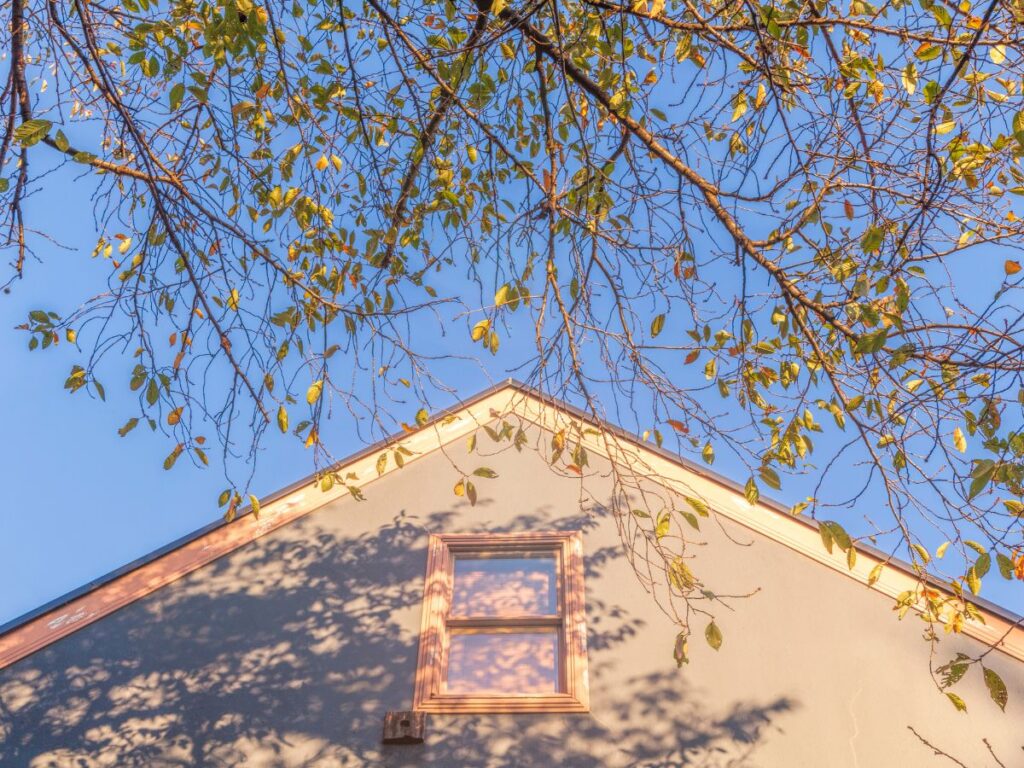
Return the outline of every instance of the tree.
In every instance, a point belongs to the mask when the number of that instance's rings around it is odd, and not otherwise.
[[[1024,191],[1021,2],[884,2],[681,0],[476,1],[234,2],[12,0],[2,43],[11,63],[4,93],[0,186],[12,286],[43,250],[25,202],[81,170],[75,189],[93,197],[99,239],[92,254],[110,265],[110,290],[67,315],[41,307],[21,326],[32,349],[69,341],[77,359],[64,386],[105,397],[100,375],[124,349],[137,359],[128,383],[140,400],[122,435],[148,419],[172,440],[167,469],[184,454],[206,464],[203,429],[213,428],[226,454],[242,445],[252,458],[267,428],[293,432],[311,450],[327,484],[334,481],[319,427],[335,405],[387,432],[415,409],[420,421],[462,365],[505,366],[547,391],[568,396],[599,416],[625,405],[645,439],[668,441],[711,462],[723,453],[746,468],[748,500],[790,476],[811,475],[819,488],[792,511],[822,517],[823,544],[855,554],[862,538],[883,541],[921,573],[921,589],[901,601],[923,604],[929,640],[972,619],[984,577],[1024,580],[1024,382],[1020,249],[1024,230],[1012,203]],[[647,549],[680,604],[680,661],[694,612],[709,598],[682,558],[689,534],[680,531],[677,550]],[[621,478],[621,515],[649,542],[660,542],[661,516],[630,515],[628,478]],[[863,536],[852,536],[836,518],[865,498],[880,501]],[[943,690],[983,660],[957,658],[935,676]],[[863,486],[830,491],[838,467],[858,467]],[[219,501],[233,517],[248,489],[234,480]],[[553,460],[573,464],[571,434]],[[712,620],[705,636],[716,648],[722,637]],[[954,596],[928,589],[928,579],[947,586]]]

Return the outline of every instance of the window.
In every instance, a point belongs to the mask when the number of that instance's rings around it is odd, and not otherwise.
[[[589,712],[582,551],[582,535],[578,532],[510,534],[447,534],[430,536],[414,709],[435,712]]]

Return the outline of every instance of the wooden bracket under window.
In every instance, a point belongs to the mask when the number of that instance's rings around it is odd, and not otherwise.
[[[409,711],[390,711],[385,715],[382,742],[386,744],[418,744],[424,741],[425,716],[424,712]]]

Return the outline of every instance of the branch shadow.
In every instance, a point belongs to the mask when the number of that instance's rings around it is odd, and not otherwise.
[[[452,523],[453,512],[438,512],[419,519],[402,514],[372,533],[348,538],[303,519],[94,624],[0,672],[0,766],[359,766],[543,766],[643,765],[657,767],[723,768],[749,765],[761,739],[796,702],[783,698],[761,703],[737,702],[726,713],[714,714],[707,695],[688,686],[667,662],[664,674],[630,675],[622,647],[646,629],[624,606],[607,603],[588,592],[588,636],[595,711],[586,715],[514,715],[434,716],[428,719],[426,744],[385,747],[379,743],[384,712],[410,708],[418,644],[417,632],[426,558],[426,530],[443,530]],[[542,510],[511,520],[503,529],[588,528],[597,524],[591,516],[555,520]],[[614,552],[610,548],[587,555],[587,578],[596,580]]]

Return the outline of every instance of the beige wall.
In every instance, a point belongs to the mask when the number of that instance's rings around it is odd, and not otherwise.
[[[1010,705],[1000,714],[974,672],[957,688],[971,709],[959,714],[933,686],[919,620],[896,621],[889,599],[733,523],[707,523],[698,572],[720,592],[760,592],[718,615],[726,640],[717,654],[697,636],[691,643],[691,663],[678,671],[671,657],[674,629],[642,589],[622,556],[614,522],[598,503],[609,491],[600,470],[585,482],[555,477],[533,450],[467,460],[462,440],[366,487],[367,502],[338,501],[0,672],[0,766],[517,766],[594,765],[818,767],[853,767],[954,765],[922,744],[907,726],[969,766],[997,766],[982,741],[985,737],[1006,766],[1024,765],[1024,664],[994,652],[988,659],[1010,686]],[[383,713],[411,706],[427,531],[584,529],[592,714],[583,715],[430,716],[425,745],[384,748],[379,743]],[[475,508],[453,495],[454,461],[467,471],[484,462],[501,476],[476,482],[481,497]],[[958,648],[977,653],[981,646],[965,637],[941,643],[940,664]]]

